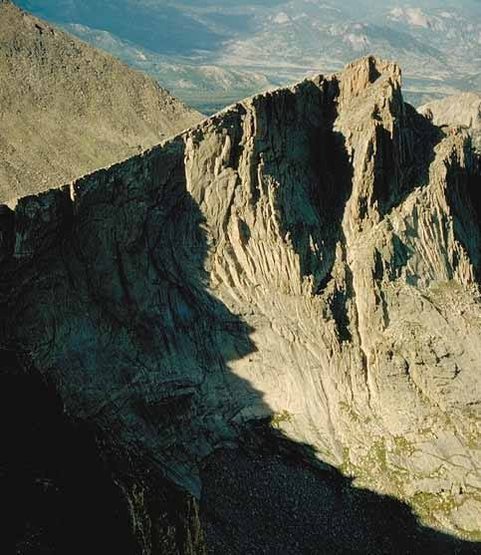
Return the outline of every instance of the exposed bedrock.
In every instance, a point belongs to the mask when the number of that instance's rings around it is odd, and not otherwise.
[[[444,133],[402,101],[400,70],[396,65],[366,57],[332,77],[321,77],[243,101],[145,154],[79,180],[74,185],[19,200],[14,211],[12,248],[0,256],[2,345],[17,352],[53,386],[68,416],[94,428],[124,453],[144,453],[152,473],[199,500],[214,548],[221,553],[227,540],[219,531],[228,511],[209,521],[222,470],[204,470],[232,464],[233,494],[249,474],[246,456],[230,456],[253,422],[263,421],[292,446],[309,446],[309,461],[333,479],[318,488],[333,500],[332,511],[348,511],[353,522],[363,510],[384,512],[384,505],[371,505],[350,484],[403,501],[430,527],[472,542],[481,540],[481,399],[480,372],[481,310],[477,283],[480,267],[479,162],[464,131]],[[255,459],[245,491],[274,474],[271,463]],[[371,526],[362,553],[387,552]],[[235,531],[230,541],[233,554],[251,548],[235,539],[243,516],[234,508]],[[299,552],[308,552],[312,538],[299,527]],[[349,549],[349,544],[326,543],[324,553]],[[475,553],[480,544],[459,541],[459,549]],[[435,544],[412,543],[414,550]],[[310,495],[308,514],[315,514]]]

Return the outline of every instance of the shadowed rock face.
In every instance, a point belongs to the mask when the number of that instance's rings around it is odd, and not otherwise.
[[[378,514],[390,513],[406,532],[406,552],[479,552],[479,545],[420,528],[407,505],[429,526],[474,542],[481,538],[480,398],[479,350],[481,315],[477,283],[480,261],[480,236],[478,204],[479,164],[465,132],[444,134],[402,101],[399,67],[368,57],[349,66],[340,75],[316,79],[247,100],[142,155],[82,179],[72,186],[19,200],[13,215],[12,250],[0,265],[2,344],[52,384],[69,417],[93,427],[108,467],[131,455],[134,467],[150,476],[150,495],[137,495],[135,485],[121,488],[130,508],[132,532],[142,553],[160,552],[148,532],[150,524],[170,518],[144,501],[169,487],[192,500],[178,502],[180,514],[190,505],[195,517],[173,522],[181,550],[203,550],[196,514],[198,498],[207,549],[213,552],[276,552],[284,536],[271,540],[259,524],[264,518],[272,528],[271,502],[280,507],[279,526],[299,536],[288,545],[293,552],[350,552],[383,553],[398,542],[385,519],[380,533],[375,528]],[[285,482],[287,491],[300,491],[299,527],[288,525],[292,507],[280,491]],[[258,420],[268,424],[247,454],[231,450],[245,446],[245,431]],[[326,533],[332,510],[344,514],[335,521],[338,533],[360,538],[358,544]],[[289,448],[262,455],[265,444],[288,442]],[[353,489],[353,485],[406,502],[407,507],[395,502]],[[252,493],[272,491],[273,498],[262,501]],[[126,471],[116,473],[118,484],[129,483]],[[286,468],[294,451],[294,471]]]
[[[85,174],[133,155],[160,142],[200,121],[201,115],[174,98],[151,79],[140,73],[132,70],[118,61],[19,9],[10,2],[0,2],[0,125],[2,129],[0,140],[0,201],[37,193],[50,187],[62,185]]]
[[[2,371],[0,375],[0,404],[2,447],[0,458],[0,478],[1,504],[5,515],[0,542],[2,552],[34,555],[45,554],[125,553],[131,555],[148,552],[163,553],[188,552],[189,548],[202,553],[201,534],[196,506],[188,495],[175,489],[158,474],[152,475],[150,462],[141,452],[125,453],[119,444],[104,437],[98,429],[66,415],[54,388],[37,373],[29,371],[13,352],[1,351]]]

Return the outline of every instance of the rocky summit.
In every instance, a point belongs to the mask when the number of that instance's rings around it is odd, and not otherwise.
[[[399,66],[367,57],[348,66],[341,74],[318,77],[241,102],[155,148],[61,188],[20,199],[12,210],[1,211],[0,294],[0,343],[3,349],[2,430],[7,458],[0,479],[8,485],[9,525],[3,540],[23,554],[41,544],[47,553],[447,553],[481,553],[481,300],[478,292],[481,263],[481,166],[468,132],[458,127],[438,127],[403,101]]]
[[[95,170],[136,154],[189,127],[202,119],[201,115],[177,100],[150,78],[125,66],[116,60],[19,9],[11,2],[3,0],[0,4],[0,162],[0,200],[4,201],[16,197],[39,192],[53,186],[58,186]]]

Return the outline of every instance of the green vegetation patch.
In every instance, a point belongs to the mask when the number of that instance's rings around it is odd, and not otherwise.
[[[286,410],[282,410],[282,411],[274,413],[271,417],[269,423],[271,427],[277,429],[281,428],[283,423],[291,423],[293,420],[293,416],[290,412]]]

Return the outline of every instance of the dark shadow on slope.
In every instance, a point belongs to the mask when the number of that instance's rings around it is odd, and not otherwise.
[[[147,458],[141,453],[126,452],[123,446],[96,426],[68,416],[55,388],[36,371],[26,371],[27,363],[19,360],[17,353],[1,351],[0,394],[0,436],[3,440],[0,455],[0,502],[3,518],[0,536],[0,553],[21,555],[75,555],[116,553],[130,555],[140,555],[144,542],[140,536],[149,532],[148,525],[151,518],[156,529],[152,545],[153,553],[175,553],[200,544],[201,534],[190,496],[177,488],[157,473]],[[135,492],[138,501],[131,495]]]
[[[184,145],[180,140],[171,149],[157,149],[144,158],[132,161],[128,172],[122,165],[86,179],[85,189],[72,208],[67,190],[47,193],[38,204],[34,198],[21,201],[15,219],[15,231],[25,239],[19,247],[22,257],[5,260],[0,269],[0,344],[4,347],[0,357],[3,406],[4,456],[0,458],[5,503],[11,507],[8,531],[0,535],[0,551],[7,553],[91,554],[201,553],[202,538],[194,497],[177,485],[187,473],[194,475],[198,454],[216,444],[234,442],[239,427],[234,418],[248,405],[269,414],[260,393],[229,371],[228,362],[248,355],[256,349],[249,337],[252,329],[207,291],[207,274],[204,266],[208,247],[203,215],[187,190],[184,165]],[[40,353],[54,361],[48,368],[35,368],[29,353]],[[43,208],[51,215],[48,230],[44,227]]]
[[[206,460],[202,476],[204,488],[201,503],[201,521],[204,526],[209,554],[305,554],[426,555],[481,554],[481,544],[463,541],[420,525],[408,506],[392,498],[354,487],[351,480],[345,477],[336,469],[315,459],[315,452],[310,446],[297,444],[285,438],[266,423],[255,425],[243,435],[239,449],[219,451]]]
[[[111,470],[104,464],[93,436],[84,424],[72,422],[65,414],[60,400],[53,389],[35,372],[25,372],[18,361],[16,353],[2,351],[0,379],[0,436],[2,440],[0,455],[0,505],[3,516],[0,537],[0,552],[7,554],[35,555],[55,553],[94,553],[96,549],[105,553],[124,549],[134,554],[134,543],[128,533],[130,517],[127,504],[122,500],[122,492],[114,482]]]

